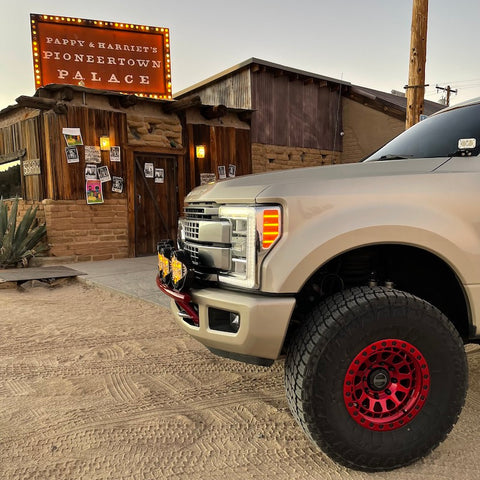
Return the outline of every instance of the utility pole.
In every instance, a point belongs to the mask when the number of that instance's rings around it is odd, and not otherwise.
[[[450,104],[450,94],[453,93],[457,94],[458,90],[453,90],[449,84],[447,87],[440,87],[437,85],[436,84],[437,93],[439,90],[446,91],[446,100],[445,105],[448,107]]]
[[[428,0],[413,0],[411,33],[410,56],[408,84],[405,86],[406,90],[407,103],[406,116],[406,130],[418,122],[423,111],[424,105],[425,81],[426,48],[427,34],[428,6]]]

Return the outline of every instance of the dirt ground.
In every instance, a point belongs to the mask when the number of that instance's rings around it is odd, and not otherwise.
[[[469,349],[470,387],[466,405],[459,422],[446,441],[427,458],[411,466],[394,472],[370,474],[348,470],[337,465],[309,442],[289,414],[283,387],[283,364],[279,361],[269,370],[215,357],[202,346],[182,333],[167,310],[159,306],[74,282],[66,282],[55,288],[34,287],[22,292],[12,288],[0,289],[0,479],[76,480],[225,479],[393,479],[397,480],[420,479],[480,479],[480,349]]]

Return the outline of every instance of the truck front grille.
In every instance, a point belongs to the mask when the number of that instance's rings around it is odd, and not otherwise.
[[[198,221],[192,220],[187,220],[185,223],[185,232],[186,238],[191,239],[198,239],[199,235],[199,225]]]
[[[184,215],[183,225],[185,237],[184,249],[189,252],[192,261],[195,266],[222,271],[228,271],[231,267],[231,246],[230,242],[231,226],[228,221],[219,219],[218,214],[218,206],[214,204],[204,204],[194,205],[190,204],[185,208]]]
[[[192,261],[195,265],[199,265],[199,248],[189,243],[185,243],[185,250],[189,252]]]
[[[209,219],[213,219],[218,217],[218,213],[219,207],[214,204],[203,204],[194,206],[190,205],[184,208],[184,214],[185,218],[190,219],[204,220]]]

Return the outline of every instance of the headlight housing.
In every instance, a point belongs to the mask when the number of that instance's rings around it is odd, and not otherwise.
[[[185,244],[186,238],[186,227],[185,222],[186,222],[184,218],[180,218],[178,221],[177,234],[177,248],[179,249],[183,249]]]
[[[231,221],[231,271],[219,273],[219,281],[222,283],[245,288],[253,288],[258,284],[257,271],[262,259],[281,236],[281,228],[282,222],[280,206],[221,206],[219,210],[219,217]]]

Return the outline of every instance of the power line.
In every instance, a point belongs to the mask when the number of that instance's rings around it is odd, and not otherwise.
[[[449,80],[445,81],[445,80],[440,81],[436,81],[436,83],[441,84],[459,84],[468,83],[472,82],[478,84],[480,83],[480,78],[472,78],[474,79],[458,80]]]
[[[447,87],[441,87],[437,84],[436,86],[437,92],[440,91],[445,91],[446,93],[445,101],[445,105],[448,106],[450,105],[450,97],[451,93],[453,93],[457,94],[458,92],[458,90],[457,89],[453,90],[450,85],[447,85]]]

